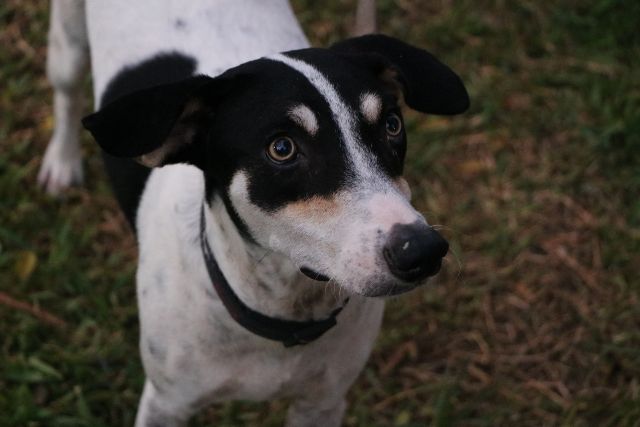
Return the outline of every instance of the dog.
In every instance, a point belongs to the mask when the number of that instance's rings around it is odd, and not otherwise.
[[[381,325],[385,296],[401,294],[422,285],[439,270],[449,245],[410,204],[410,188],[402,176],[407,141],[399,103],[421,112],[444,115],[463,113],[470,100],[459,76],[428,52],[387,36],[370,35],[347,39],[326,49],[310,48],[286,0],[98,1],[59,0],[52,3],[48,73],[54,87],[56,129],[44,159],[40,180],[52,192],[82,177],[78,144],[82,73],[90,57],[96,112],[81,120],[104,152],[105,165],[119,203],[137,235],[140,255],[136,278],[140,321],[140,349],[146,377],[135,426],[180,426],[205,405],[234,399],[261,400],[290,398],[287,426],[340,426],[346,406],[345,394],[365,364]]]

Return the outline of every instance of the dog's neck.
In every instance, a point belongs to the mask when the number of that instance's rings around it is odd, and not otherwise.
[[[265,315],[290,320],[315,320],[327,318],[336,308],[342,306],[347,296],[336,283],[315,281],[303,275],[287,256],[264,249],[258,245],[249,241],[241,235],[231,218],[223,202],[219,197],[215,197],[205,210],[206,235],[216,260],[231,288],[245,305]]]

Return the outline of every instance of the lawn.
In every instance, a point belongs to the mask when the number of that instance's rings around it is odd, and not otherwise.
[[[383,329],[368,365],[351,391],[345,426],[640,426],[640,99],[640,2],[633,0],[492,1],[488,0],[379,0],[381,31],[431,50],[460,73],[470,92],[473,104],[467,114],[454,118],[426,117],[406,111],[409,142],[407,177],[413,187],[415,204],[449,239],[453,248],[441,273],[429,287],[389,301]],[[34,0],[4,0],[0,5],[0,426],[131,426],[143,379],[138,353],[134,279],[136,246],[107,185],[96,148],[85,134],[86,187],[72,189],[59,199],[48,198],[36,186],[36,175],[52,128],[51,91],[44,76],[48,3]],[[349,35],[355,0],[293,1],[306,32],[316,46],[325,46]],[[238,402],[212,407],[192,421],[192,425],[243,426],[279,426],[283,419],[286,402],[256,403]]]

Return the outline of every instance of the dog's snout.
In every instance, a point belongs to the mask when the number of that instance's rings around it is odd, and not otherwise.
[[[422,223],[414,223],[410,224],[396,224],[391,230],[383,250],[384,259],[393,275],[405,281],[416,281],[435,274],[439,271],[443,257],[447,254],[449,245],[447,241],[433,228]]]

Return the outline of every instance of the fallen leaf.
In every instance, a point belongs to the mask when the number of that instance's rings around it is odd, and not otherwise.
[[[14,265],[14,269],[18,277],[23,281],[25,281],[31,276],[35,269],[37,264],[37,258],[36,254],[32,251],[20,251],[17,255],[17,257]]]

